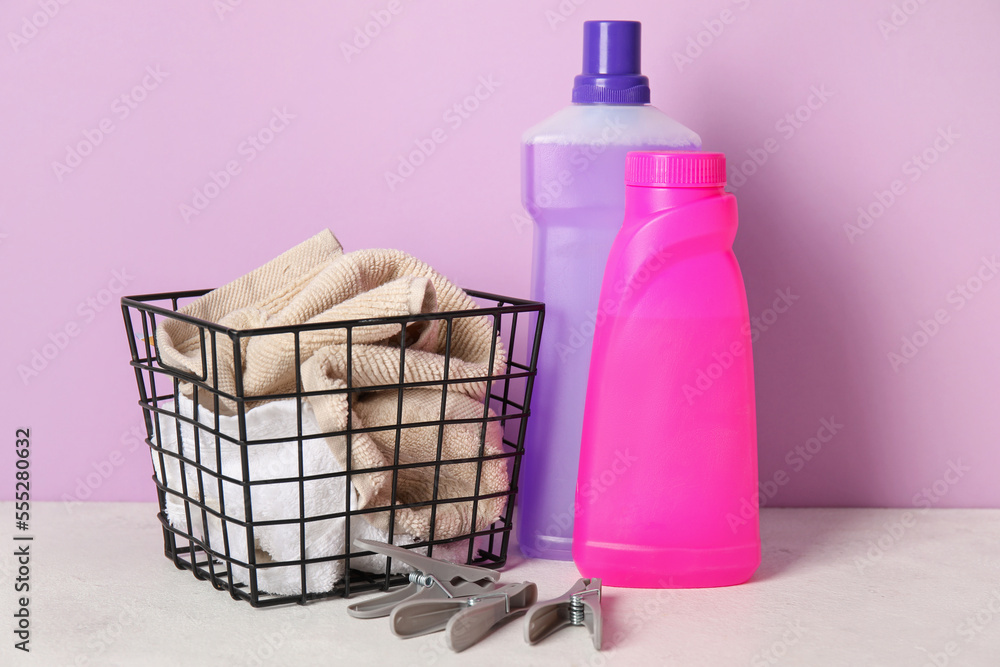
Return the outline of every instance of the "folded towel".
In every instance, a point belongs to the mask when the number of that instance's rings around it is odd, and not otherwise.
[[[152,457],[157,479],[171,489],[204,499],[204,503],[227,518],[223,535],[223,520],[207,511],[204,520],[200,509],[167,492],[167,517],[173,527],[207,542],[213,550],[224,555],[227,539],[230,558],[248,563],[247,530],[239,523],[248,521],[242,486],[222,478],[253,481],[285,479],[290,481],[251,485],[251,506],[253,522],[290,521],[271,525],[255,525],[253,531],[255,556],[257,564],[300,560],[299,506],[298,419],[295,398],[270,402],[245,412],[247,441],[285,439],[281,442],[247,445],[248,474],[242,472],[241,446],[221,436],[218,440],[209,429],[215,428],[215,415],[201,407],[196,420],[206,426],[196,433],[192,424],[165,414],[158,415],[153,441],[167,451],[183,455],[187,460],[198,461],[210,473],[184,463],[183,479],[179,460],[164,454],[162,469],[157,454]],[[303,515],[307,518],[345,512],[349,485],[345,476],[303,481]],[[325,558],[345,553],[347,534],[345,517],[311,520],[304,523],[305,558]],[[293,596],[301,592],[301,571],[299,565],[257,568],[257,585],[261,592]],[[343,470],[322,438],[302,439],[302,473],[306,477]],[[344,576],[344,559],[306,564],[306,590],[313,593],[330,591]],[[350,539],[362,538],[388,543],[388,534],[358,516],[351,517]],[[466,559],[468,541],[434,547],[434,557],[459,562]],[[386,557],[377,555],[351,559],[351,568],[383,573]],[[304,436],[321,433],[310,404],[302,401],[302,431]],[[218,431],[232,440],[239,440],[238,416],[219,416]],[[194,402],[180,395],[176,407],[180,415],[194,420]],[[249,569],[233,564],[233,578],[238,582],[249,586]],[[414,537],[398,531],[393,542],[400,546],[415,543]],[[393,560],[393,573],[410,571],[407,565]],[[357,509],[357,493],[351,488],[351,509]],[[160,406],[169,414],[176,410],[172,401]],[[216,568],[224,577],[226,569]]]
[[[475,309],[477,304],[464,292],[423,262],[396,250],[367,250],[344,254],[337,239],[326,230],[247,275],[184,306],[180,312],[236,329],[244,329]],[[450,328],[448,379],[481,379],[448,386],[444,402],[440,386],[404,390],[401,429],[397,429],[399,393],[396,389],[353,395],[342,393],[307,397],[322,433],[346,430],[349,416],[352,428],[382,428],[352,435],[352,471],[392,466],[399,432],[399,462],[434,462],[438,454],[438,428],[405,425],[439,420],[443,402],[447,419],[470,420],[496,416],[485,408],[487,377],[506,372],[506,350],[488,317],[457,317]],[[348,334],[344,328],[299,333],[297,369],[295,336],[289,333],[247,336],[239,339],[243,391],[250,408],[261,405],[268,395],[295,393],[299,377],[304,391],[343,390],[348,387]],[[439,320],[411,323],[404,332],[399,325],[377,324],[355,326],[350,336],[351,382],[354,388],[418,381],[443,382],[449,328]],[[202,336],[197,326],[169,318],[156,329],[156,345],[163,364],[202,377],[225,393],[236,394],[235,344],[225,336]],[[505,458],[483,462],[441,465],[438,499],[476,496],[504,492],[509,487]],[[500,425],[494,421],[483,424],[450,424],[443,429],[440,460],[466,459],[503,453]],[[473,527],[471,501],[441,504],[436,509],[435,537],[445,539],[491,525],[505,509],[506,496],[479,500]],[[383,470],[352,475],[360,508],[390,507],[393,473]],[[396,492],[397,504],[431,501],[436,467],[429,465],[399,471]],[[429,537],[431,507],[396,509],[396,527],[420,539]],[[325,440],[342,470],[347,466],[346,439],[332,436]],[[204,408],[214,409],[214,396],[181,382],[182,395],[197,396]],[[389,517],[386,511],[364,515],[377,529],[388,530]],[[216,353],[217,367],[202,368],[202,341],[207,345],[206,359]],[[220,414],[233,414],[236,403],[221,397]]]

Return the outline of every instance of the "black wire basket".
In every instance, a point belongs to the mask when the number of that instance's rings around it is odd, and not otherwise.
[[[421,554],[497,569],[506,562],[521,460],[544,315],[544,304],[468,290],[479,309],[238,331],[177,312],[209,289],[125,297],[121,303],[154,471],[166,555],[176,566],[257,607],[343,596],[403,584],[408,577],[391,561],[354,548],[352,541],[368,523],[359,523],[380,514],[389,524],[383,540],[418,550]],[[293,393],[245,396],[239,358],[249,338],[282,335],[293,337],[296,369],[300,364],[300,335],[340,329],[346,338],[347,370],[346,387],[326,392],[347,397],[347,428],[326,433],[304,428],[304,406],[316,392],[305,391],[297,370]],[[352,342],[363,327],[398,325],[399,383],[376,386],[357,386],[352,380]],[[492,346],[506,346],[505,364],[497,369],[490,354],[489,372],[480,377],[449,377],[454,325],[463,318],[486,318],[493,326]],[[408,381],[404,370],[410,324],[433,321],[445,328],[444,372],[439,381]],[[203,374],[195,374],[165,365],[156,342],[156,328],[171,317],[197,329]],[[249,439],[248,417],[258,404],[291,400],[295,417],[288,433],[264,439]],[[352,408],[373,391],[398,392],[398,418],[390,426],[362,427],[351,421]],[[391,464],[375,468],[353,466],[352,442],[376,429],[396,438]],[[404,391],[431,385],[442,394],[439,418],[412,423],[403,420]],[[448,389],[467,382],[486,384],[481,417],[447,418]],[[436,458],[414,461],[401,457],[400,444],[407,429],[429,429],[438,436]],[[367,474],[382,474],[392,482],[386,503],[359,508],[351,480]],[[441,441],[447,428],[479,428],[477,455],[459,459],[443,457]],[[308,461],[327,438],[343,438],[347,452],[345,469],[306,471]],[[439,495],[439,481],[456,465],[475,468],[474,492],[461,497]],[[431,497],[409,502],[396,491],[400,477],[416,470],[433,478]],[[465,503],[472,518],[464,528],[445,537],[434,534],[444,507]],[[396,513],[407,508],[429,513],[429,534],[402,539]],[[277,517],[260,516],[259,492],[292,493],[292,513]],[[290,468],[269,477],[254,466],[262,447],[279,447]],[[503,460],[509,484],[490,493],[480,487],[484,466],[494,465]],[[217,370],[223,349],[235,363],[235,391],[231,394],[219,388]],[[322,529],[328,538],[344,546],[338,552],[311,556],[306,537]],[[309,507],[316,484],[343,494],[338,507]],[[261,539],[277,540],[296,556],[277,560],[261,550]],[[481,505],[499,499],[503,508],[496,520],[486,526],[478,515]],[[487,451],[487,429],[493,426],[502,444]],[[220,416],[220,403],[236,406],[231,417]],[[317,587],[312,577],[321,571],[325,584]]]

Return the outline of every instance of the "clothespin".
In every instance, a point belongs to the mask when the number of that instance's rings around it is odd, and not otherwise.
[[[506,619],[523,612],[537,600],[537,589],[534,583],[524,582],[501,586],[490,592],[477,595],[441,600],[411,600],[398,605],[391,613],[390,622],[393,633],[402,638],[410,638],[444,630],[447,644],[452,651],[459,652],[477,643],[495,626]]]
[[[399,590],[352,604],[348,608],[348,613],[355,618],[374,618],[388,616],[401,603],[413,601],[445,600],[462,597],[487,595],[496,589],[500,573],[494,570],[468,565],[463,565],[436,560],[393,545],[356,538],[354,545],[360,549],[366,549],[400,561],[413,567],[415,571],[409,575],[410,584]]]
[[[568,592],[557,598],[536,604],[527,612],[524,633],[526,642],[533,645],[566,626],[585,626],[591,634],[595,648],[602,650],[601,582],[599,578],[580,578]]]

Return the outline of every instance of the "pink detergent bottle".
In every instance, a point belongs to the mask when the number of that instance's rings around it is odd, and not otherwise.
[[[573,557],[583,577],[601,577],[604,585],[643,588],[678,588],[724,586],[746,582],[760,563],[755,410],[749,315],[742,276],[732,249],[738,222],[735,196],[725,192],[725,156],[715,153],[650,151],[627,154],[625,221],[614,242],[603,279],[587,391],[577,489]]]

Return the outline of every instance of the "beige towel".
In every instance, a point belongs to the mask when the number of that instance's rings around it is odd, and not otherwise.
[[[237,330],[473,309],[477,306],[469,296],[426,264],[398,250],[367,250],[344,254],[334,235],[326,230],[247,275],[186,305],[180,312]],[[438,444],[438,427],[397,427],[399,399],[398,388],[357,394],[339,393],[308,397],[323,431],[345,431],[350,411],[352,429],[386,427],[351,436],[351,469],[356,471],[393,465],[399,430],[399,464],[436,461]],[[443,381],[447,326],[439,320],[409,324],[404,333],[400,325],[375,324],[354,327],[351,336],[351,382],[355,388],[399,383],[401,335],[406,345],[403,376],[406,382]],[[492,347],[494,375],[506,372],[506,352],[498,335],[494,345],[492,319],[480,316],[453,319],[448,377],[484,380],[448,385],[444,418],[451,420],[482,420]],[[226,336],[206,335],[208,368],[202,368],[202,337],[197,326],[169,318],[157,328],[156,342],[163,364],[197,375],[226,393],[236,394],[234,343]],[[242,337],[239,345],[244,396],[248,398],[296,392],[295,337],[288,333]],[[339,328],[299,333],[299,375],[305,392],[347,389],[347,330]],[[440,465],[438,498],[473,497],[478,480],[480,496],[508,490],[505,459],[482,463]],[[481,423],[448,424],[443,430],[441,461],[502,453],[502,430],[496,421],[484,429]],[[402,425],[439,420],[442,407],[442,386],[404,390]],[[435,465],[403,469],[398,472],[396,503],[405,504],[432,500]],[[391,499],[392,471],[352,474],[362,508],[388,507]],[[447,538],[472,530],[472,502],[439,504],[435,520],[435,538]],[[429,537],[430,507],[397,510],[396,527],[418,538]],[[478,502],[476,531],[498,519],[505,506],[504,496]],[[326,441],[342,466],[347,467],[347,438],[330,436]],[[388,529],[387,511],[364,515],[378,528]],[[233,415],[236,402],[222,398],[219,412]],[[214,398],[203,391],[198,395],[203,407],[214,409]],[[217,355],[218,378],[210,364],[213,344]],[[182,392],[191,397],[194,386],[183,382]],[[248,400],[248,409],[266,400]]]

